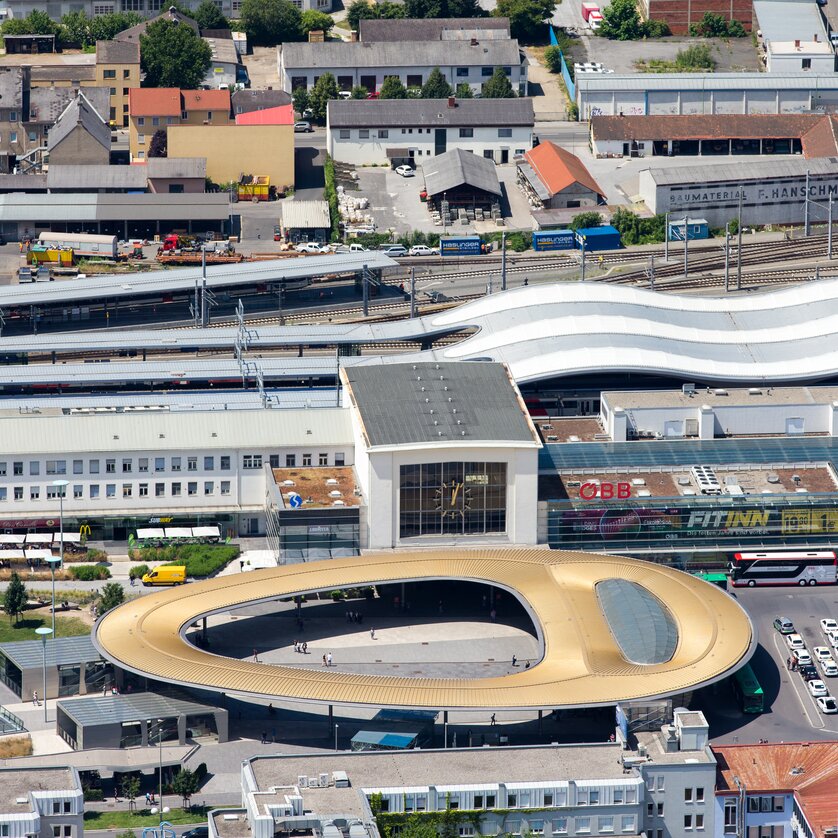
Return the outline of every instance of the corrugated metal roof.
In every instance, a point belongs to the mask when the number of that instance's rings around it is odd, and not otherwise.
[[[447,442],[473,443],[479,441],[524,443],[531,446],[540,444],[517,390],[501,364],[482,364],[420,363],[345,368],[341,376],[360,415],[368,445],[372,447]]]
[[[312,439],[327,440],[332,444],[351,444],[353,440],[349,409],[322,410],[289,409],[253,411],[194,411],[185,422],[183,415],[161,411],[113,414],[44,416],[34,415],[0,417],[0,449],[9,454],[65,452],[74,451],[98,452],[113,451],[116,436],[122,449],[142,451],[193,449],[197,446],[206,449],[228,449],[248,444],[257,449],[308,445]]]
[[[185,157],[181,158],[165,157],[150,157],[145,164],[145,169],[150,179],[197,178],[202,179],[206,178],[206,157]]]
[[[821,75],[806,73],[791,74],[741,73],[730,73],[610,74],[583,73],[576,80],[577,89],[581,92],[648,91],[713,90],[717,91],[732,90],[801,90],[805,91],[826,90],[838,90],[838,74]]]
[[[828,37],[822,21],[820,7],[812,0],[753,0],[753,11],[763,40],[767,42],[778,42],[800,40],[804,42],[811,42],[817,37],[820,41],[828,43]]]
[[[374,42],[414,40],[424,42],[443,39],[444,32],[452,38],[468,39],[472,37],[491,38],[510,38],[510,27],[508,18],[483,17],[479,18],[378,19],[360,19],[358,28],[360,41]]]
[[[302,201],[304,200],[296,200],[283,201],[281,205],[281,215],[283,227],[294,229],[310,229],[315,228],[330,229],[331,223],[329,209],[327,201],[313,200]]]
[[[648,169],[649,175],[656,185],[697,184],[736,181],[744,182],[750,180],[764,181],[768,179],[788,177],[805,178],[807,170],[811,176],[822,175],[835,176],[838,161],[835,157],[806,160],[801,158],[780,160],[773,160],[764,157],[755,162],[753,159],[732,163],[726,163],[703,166],[682,166]]]
[[[51,164],[48,169],[46,180],[47,187],[51,190],[58,189],[78,189],[85,188],[108,189],[145,189],[147,184],[146,174],[144,167],[132,166],[90,165],[71,165]]]
[[[133,275],[97,275],[95,284],[77,280],[61,282],[0,286],[0,308],[8,306],[108,299],[139,296],[193,288],[202,275],[201,267]],[[371,251],[363,253],[337,254],[260,261],[208,267],[206,273],[208,288],[221,288],[361,271],[365,265],[372,269],[396,267],[396,262],[380,252]],[[180,202],[174,199],[190,197],[178,194],[120,195],[52,195],[46,196],[0,196],[0,220],[4,220],[4,202],[10,198],[49,198],[49,202],[70,207],[73,200],[96,199],[111,199],[115,210],[124,202],[127,206],[137,199],[156,199],[143,203],[153,208],[170,205],[176,210]],[[195,194],[193,198],[219,207],[228,208],[227,195]],[[52,217],[47,211],[31,217],[44,219]]]
[[[471,152],[458,148],[436,156],[422,166],[427,195],[434,196],[464,184],[490,194],[500,196],[502,192],[494,162]]]
[[[351,127],[397,127],[518,126],[533,127],[534,115],[532,98],[514,98],[510,99],[456,99],[454,107],[450,107],[447,99],[423,99],[333,100],[328,103],[328,120],[330,128]]]
[[[143,693],[130,693],[112,696],[83,697],[67,701],[59,701],[57,705],[80,725],[91,727],[108,724],[115,724],[143,720],[169,719],[181,715],[195,715],[213,712],[216,708],[211,705],[204,704],[173,695],[147,692]]]
[[[287,73],[297,69],[357,68],[432,66],[447,67],[452,65],[467,66],[478,66],[519,65],[521,61],[517,40],[487,40],[474,45],[469,42],[459,43],[455,46],[448,42],[437,41],[349,42],[303,43],[286,43],[282,45],[282,63]]]
[[[59,664],[72,664],[90,662],[99,660],[101,656],[94,646],[89,634],[85,636],[48,638],[46,642],[46,665],[51,668]],[[27,641],[17,641],[0,644],[0,652],[23,670],[34,669],[41,669],[43,665],[44,643],[40,640],[31,640]]]
[[[360,564],[356,558],[307,563],[204,581],[141,597],[107,613],[95,627],[94,642],[104,655],[122,667],[163,682],[194,685],[229,693],[340,704],[443,709],[485,709],[590,706],[679,693],[726,676],[752,653],[756,638],[749,618],[734,598],[695,577],[645,561],[541,549],[463,550],[368,554]],[[377,583],[449,578],[478,580],[517,592],[528,605],[544,639],[544,660],[514,674],[489,678],[417,678],[344,673],[335,668],[282,666],[225,658],[201,650],[182,639],[180,630],[205,615],[249,603],[310,591]],[[671,661],[653,666],[627,663],[606,626],[596,599],[596,583],[609,577],[633,581],[657,597],[672,614],[679,630],[679,645]]]
[[[204,220],[219,221],[229,218],[229,196],[224,193],[195,193],[173,194],[164,193],[128,194],[99,194],[75,193],[36,195],[15,193],[0,196],[0,222],[74,223],[104,221],[145,221],[158,219],[162,221]]]

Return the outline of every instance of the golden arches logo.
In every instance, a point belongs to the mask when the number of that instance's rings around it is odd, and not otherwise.
[[[91,528],[89,524],[84,524],[79,527],[79,537],[91,537]]]

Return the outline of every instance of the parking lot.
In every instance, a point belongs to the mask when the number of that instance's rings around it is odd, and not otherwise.
[[[759,636],[759,646],[750,664],[764,691],[765,713],[749,716],[742,713],[727,682],[707,688],[699,693],[693,705],[704,710],[710,724],[713,741],[720,743],[748,743],[766,739],[771,742],[832,739],[838,736],[838,715],[822,715],[799,672],[787,670],[790,651],[785,639],[771,624],[778,615],[791,619],[810,653],[815,646],[831,646],[821,631],[819,620],[826,618],[838,618],[838,586],[825,586],[820,588],[794,589],[787,588],[735,589],[735,596],[751,616]],[[815,664],[830,693],[838,695],[838,677],[824,677],[821,669]]]

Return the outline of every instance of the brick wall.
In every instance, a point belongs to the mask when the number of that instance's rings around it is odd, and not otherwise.
[[[665,21],[674,35],[688,34],[689,25],[700,21],[707,11],[722,15],[726,18],[738,20],[750,31],[753,13],[751,0],[648,0],[643,4],[648,10],[648,18]]]

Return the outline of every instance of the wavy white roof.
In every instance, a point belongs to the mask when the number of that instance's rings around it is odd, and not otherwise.
[[[460,343],[433,352],[435,357],[446,360],[490,359],[507,362],[516,381],[523,382],[590,372],[637,372],[730,382],[768,382],[816,380],[838,374],[838,280],[829,280],[751,295],[719,297],[683,296],[594,282],[533,286],[496,294],[425,319],[435,326],[477,326],[478,332]]]

